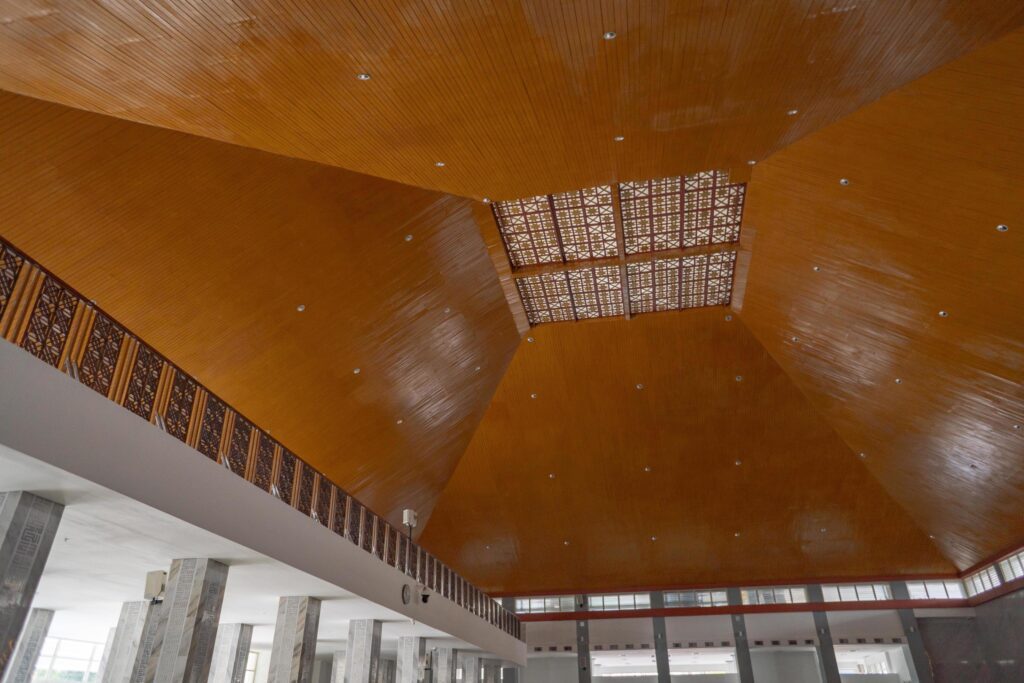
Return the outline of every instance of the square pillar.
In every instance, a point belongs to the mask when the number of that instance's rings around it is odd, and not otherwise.
[[[435,649],[433,660],[433,683],[457,683],[458,660],[458,650],[448,647],[440,647]]]
[[[380,652],[382,622],[377,619],[350,620],[347,645],[344,683],[377,683]]]
[[[165,599],[159,611],[145,683],[207,683],[209,675],[228,571],[228,566],[205,557],[173,560],[168,576]]]
[[[519,683],[520,679],[520,666],[507,666],[502,668],[502,683]]]
[[[826,611],[814,611],[813,616],[818,644],[819,662],[822,670],[822,674],[824,683],[841,683],[841,677],[839,671]],[[820,603],[824,602],[822,590],[820,585],[808,585],[807,589],[808,603]]]
[[[897,609],[897,613],[901,622],[910,654],[910,665],[914,670],[919,683],[934,683],[934,678],[930,660],[918,627],[918,621],[912,609]],[[909,592],[906,582],[899,581],[890,583],[893,600],[910,600]]]
[[[577,670],[579,683],[591,683],[591,661],[589,647],[589,622],[586,620],[576,620],[576,629]],[[577,611],[586,612],[589,606],[585,595],[575,595]]]
[[[422,663],[426,654],[426,639],[419,637],[400,637],[399,642],[396,669],[396,683],[419,683],[422,676]]]
[[[753,670],[745,624],[744,614],[731,614],[731,621],[733,629],[737,667],[740,683],[754,683]],[[741,594],[739,588],[727,588],[727,598],[729,606],[742,606]]]
[[[95,679],[97,683],[102,683],[109,661],[113,645],[116,632],[116,626],[109,629],[100,662]]]
[[[489,659],[485,659],[482,663],[482,683],[501,683],[501,669],[502,671],[501,661]]]
[[[480,677],[481,659],[479,655],[473,654],[468,654],[460,653],[459,658],[461,662],[461,667],[463,672],[462,683],[480,683]]]
[[[63,512],[64,506],[23,491],[0,492],[0,594],[3,598],[0,608],[0,677],[4,676],[15,645],[23,628]]]
[[[652,628],[654,636],[655,655],[658,683],[671,683],[670,668],[665,620],[663,616],[652,617]],[[652,609],[659,610],[664,608],[664,602],[663,593],[659,591],[650,592],[650,602]]]
[[[396,683],[396,674],[397,662],[393,659],[380,659],[378,666],[378,672],[377,683]]]
[[[251,642],[253,626],[249,624],[222,624],[218,626],[210,672],[209,683],[243,683]]]
[[[268,683],[311,683],[312,672],[320,613],[321,601],[315,598],[300,596],[280,597],[269,668]]]
[[[2,680],[6,683],[31,683],[37,661],[54,615],[53,610],[37,609],[32,609],[26,622]]]
[[[140,659],[140,650],[142,646],[147,619],[152,624],[151,612],[159,607],[147,601],[123,602],[117,625],[113,631],[105,666],[102,667],[102,674],[97,680],[101,683],[125,683],[130,680],[137,669],[141,660],[144,673],[149,655],[145,655]]]
[[[343,683],[345,675],[346,657],[346,651],[335,651],[332,656],[331,677],[331,683]]]

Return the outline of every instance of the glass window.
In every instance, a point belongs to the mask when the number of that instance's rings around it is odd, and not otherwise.
[[[254,683],[255,679],[258,662],[259,653],[255,651],[249,651],[247,658],[244,676],[244,683]]]
[[[1024,551],[1021,551],[1001,561],[999,565],[1006,580],[1012,580],[1024,577]]]

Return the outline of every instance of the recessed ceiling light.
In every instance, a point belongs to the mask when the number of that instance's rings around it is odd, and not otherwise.
[[[400,418],[396,420],[396,424],[399,425],[403,424],[404,420]]]
[[[563,543],[563,545],[568,546],[570,544],[569,540],[564,540]]]
[[[443,311],[446,314],[450,313],[451,310],[450,307],[445,307]]]
[[[735,381],[738,382],[742,382],[743,380],[743,376],[741,375],[736,375],[735,377]]]
[[[728,322],[731,321],[732,321],[733,318],[731,314],[727,314],[724,318],[724,320]]]
[[[899,384],[903,383],[902,382],[902,379],[897,377],[897,378],[894,379],[894,383]]]
[[[820,533],[825,533],[827,532],[827,528],[822,527],[821,529],[820,527]]]
[[[1012,428],[1015,430],[1019,430],[1021,429],[1021,425],[1019,424],[1014,424]]]
[[[637,390],[641,390],[644,389],[644,385],[642,383],[638,383],[634,386]]]
[[[742,464],[742,460],[738,459],[734,461],[735,466],[739,466]]]
[[[792,335],[791,340],[794,343],[798,343],[799,341],[799,337],[795,336],[793,336]]]
[[[361,369],[358,367],[357,367],[353,369],[353,374],[355,374],[357,375],[361,373]]]
[[[624,136],[620,135],[616,136],[612,139],[616,142],[621,142],[625,140]]]
[[[653,535],[650,538],[651,541],[656,541],[657,539],[657,537]]]
[[[1002,232],[1007,232],[1009,229],[1008,225],[1004,224],[1000,224],[996,226],[997,231]]]
[[[794,116],[798,114],[799,113],[799,109],[791,109],[787,111],[787,115],[790,116]]]
[[[555,479],[556,476],[555,473],[549,473],[548,478],[551,479]]]
[[[858,454],[860,459],[866,459],[866,453],[862,452],[861,452]]]
[[[437,161],[434,165],[437,167],[443,167],[445,166],[445,162],[441,161]]]
[[[603,34],[603,38],[606,40],[612,40],[616,38],[617,37],[617,33],[613,31],[607,31]]]
[[[479,372],[481,370],[481,366],[475,366],[474,370],[475,372]]]
[[[488,197],[483,197],[482,199],[483,203],[489,204],[490,202],[491,204],[491,199]]]
[[[489,545],[485,545],[485,549],[490,550],[491,548],[491,546]]]
[[[929,538],[934,540],[936,537],[934,535],[930,534],[929,533]]]
[[[838,183],[842,186],[848,186],[850,183],[849,179],[845,178],[841,178]]]
[[[757,161],[755,160],[749,160],[748,159],[747,164],[751,166],[756,165]]]
[[[643,469],[644,472],[647,473],[651,472],[651,467],[649,466],[645,466]]]
[[[408,234],[406,236],[405,234],[404,240],[408,242],[412,241],[414,235]]]
[[[734,535],[734,537],[738,538],[742,534],[739,532],[735,532]]]
[[[536,393],[531,393],[530,396],[531,399],[536,399],[538,396],[538,394]]]
[[[296,308],[297,312],[304,312],[306,308],[304,304],[298,304]]]
[[[820,270],[820,266],[815,265],[812,269],[815,272],[819,272]]]
[[[362,72],[357,74],[357,79],[361,81],[367,81],[371,79],[371,75],[366,72]]]
[[[532,336],[528,336],[525,340],[529,343],[533,343],[535,341],[533,337]]]
[[[947,311],[945,310],[940,310],[938,313],[939,316],[944,318],[949,316],[947,315],[949,315]]]

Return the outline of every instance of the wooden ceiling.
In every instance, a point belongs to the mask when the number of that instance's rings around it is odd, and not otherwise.
[[[335,169],[0,93],[0,200],[3,236],[46,266],[281,441],[396,525],[405,506],[427,515],[462,454],[520,338],[474,220],[471,201]]]
[[[543,325],[531,331],[533,342],[523,341],[421,539],[436,555],[456,565],[484,589],[506,593],[596,591],[651,587],[836,577],[951,572],[955,569],[812,407],[740,320],[723,307],[617,319]]]
[[[1024,428],[1024,347],[1022,180],[1024,85],[1024,5],[1015,0],[909,3],[832,0],[777,1],[408,3],[395,0],[179,3],[0,0],[0,88],[39,99],[0,93],[0,232],[392,522],[404,506],[429,516],[424,543],[478,584],[500,592],[537,592],[953,572],[1024,539]],[[537,327],[520,343],[526,320],[497,230],[486,205],[456,196],[508,199],[711,169],[729,170],[735,182],[749,181],[731,322],[722,308]]]
[[[1024,29],[943,68],[785,150],[756,168],[749,190],[745,223],[756,230],[741,318],[853,450],[866,453],[865,466],[960,569],[1024,541],[1024,228]]]
[[[914,3],[855,0],[756,1],[662,0],[639,3],[613,0],[450,2],[280,0],[92,3],[73,0],[0,0],[0,88],[24,95],[470,197],[515,198],[625,180],[665,177],[709,169],[734,169],[761,158],[1023,22],[1024,6],[1017,0],[952,0]]]

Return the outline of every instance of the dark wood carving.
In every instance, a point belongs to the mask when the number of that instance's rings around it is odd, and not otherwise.
[[[330,517],[332,486],[329,480],[321,474],[317,481],[317,494],[315,507],[316,517],[321,524],[325,526],[330,526],[331,522]]]
[[[30,319],[27,332],[21,346],[33,355],[52,366],[56,366],[59,362],[67,337],[78,301],[75,295],[54,278],[47,276]]]
[[[373,541],[375,529],[376,515],[364,506],[360,540],[360,547],[367,552],[372,552],[373,548]]]
[[[266,433],[260,432],[255,464],[252,479],[252,483],[264,490],[270,492],[273,482],[273,469],[274,463],[275,443]]]
[[[331,522],[331,530],[335,533],[343,537],[346,535],[346,509],[349,497],[342,490],[334,487],[334,504]]]
[[[363,506],[353,498],[350,497],[350,504],[347,523],[347,538],[354,544],[359,545],[359,535],[361,527]]]
[[[197,450],[212,460],[217,460],[219,452],[226,409],[225,404],[213,395],[208,395],[201,424],[200,435]]]
[[[248,464],[249,446],[253,425],[241,415],[236,415],[228,448],[227,461],[231,470],[240,476],[245,476]]]
[[[102,313],[97,313],[81,363],[79,371],[79,377],[81,382],[104,396],[108,394],[122,344],[125,334],[123,329]]]
[[[153,350],[140,342],[133,366],[125,399],[123,404],[125,408],[149,421],[152,414],[157,389],[164,360]]]
[[[2,315],[11,296],[16,281],[24,262],[24,258],[8,246],[0,243],[0,315]]]
[[[276,484],[279,496],[282,501],[290,505],[292,504],[294,487],[296,475],[296,458],[290,451],[282,448],[279,467]]]
[[[164,417],[167,433],[184,442],[187,438],[192,410],[198,385],[191,377],[180,371],[176,370],[166,414]]]
[[[301,462],[301,473],[299,483],[296,508],[304,514],[309,515],[312,511],[314,488],[316,473],[312,468]]]

